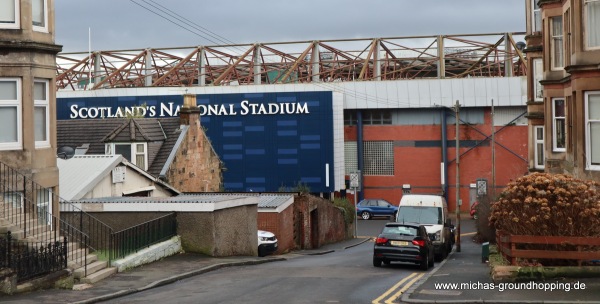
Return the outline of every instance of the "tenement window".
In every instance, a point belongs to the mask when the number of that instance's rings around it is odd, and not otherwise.
[[[48,93],[49,95],[48,86],[49,82],[46,80],[36,79],[34,82],[34,128],[35,144],[36,148],[46,147],[50,147],[49,136],[49,104]]]
[[[566,124],[565,101],[563,98],[553,98],[552,100],[553,134],[553,151],[558,152],[562,152],[566,151]]]
[[[19,17],[19,7],[20,1],[14,0],[0,0],[0,28],[5,29],[16,29],[20,28]]]
[[[33,29],[37,31],[41,31],[46,32],[48,31],[47,20],[47,0],[32,0],[32,19]]]
[[[600,48],[600,0],[584,0],[584,31],[586,47],[589,49]]]
[[[600,170],[600,91],[585,92],[586,130],[586,152],[587,156],[586,163],[586,168],[589,170]]]
[[[564,66],[564,58],[563,35],[563,27],[562,16],[558,16],[550,19],[551,33],[551,55],[552,69],[555,70],[562,69]]]
[[[533,79],[534,97],[534,101],[538,102],[542,102],[543,100],[543,93],[542,86],[539,81],[543,79],[543,62],[541,58],[537,58],[533,59]]]
[[[0,150],[13,150],[22,149],[21,130],[22,130],[21,113],[21,81],[17,78],[0,78]]]
[[[534,167],[537,169],[544,169],[545,165],[545,161],[544,152],[545,148],[544,139],[544,126],[534,126]]]
[[[531,0],[532,2],[532,12],[533,10],[532,19],[532,33],[539,32],[541,31],[541,24],[542,20],[541,15],[541,11],[539,5],[537,4],[538,0]]]

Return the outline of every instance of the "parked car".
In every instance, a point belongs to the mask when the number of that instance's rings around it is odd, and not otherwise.
[[[425,226],[428,234],[433,242],[436,260],[440,261],[446,258],[451,251],[454,244],[454,240],[453,233],[454,225],[449,217],[447,203],[444,197],[439,195],[411,194],[404,194],[400,200],[398,212],[396,217],[396,221],[401,223],[406,221],[411,222],[418,223]]]
[[[388,265],[394,261],[414,263],[419,264],[422,270],[426,270],[430,267],[434,267],[434,246],[427,233],[425,226],[414,223],[402,223],[392,222],[386,224],[381,233],[375,241],[373,257],[373,266],[380,267],[382,263]]]
[[[357,205],[356,211],[358,216],[365,220],[368,220],[376,216],[385,216],[395,218],[398,207],[391,204],[387,201],[383,199],[365,199],[360,201]]]
[[[477,211],[479,203],[476,200],[472,205],[470,209],[470,215],[472,218],[473,219],[478,219]]]
[[[273,233],[267,231],[259,230],[258,231],[258,256],[263,257],[267,255],[271,254],[276,251],[278,247],[278,243],[277,239]]]

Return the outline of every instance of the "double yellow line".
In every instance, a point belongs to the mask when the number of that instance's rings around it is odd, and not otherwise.
[[[388,298],[384,303],[389,304],[394,303],[394,301],[400,297],[402,293],[404,293],[411,286],[417,281],[422,278],[425,273],[413,273],[408,276],[404,278],[392,287],[379,297],[372,301],[372,304],[379,304],[383,299]],[[397,292],[390,296],[396,290]],[[400,288],[399,290],[396,289]]]

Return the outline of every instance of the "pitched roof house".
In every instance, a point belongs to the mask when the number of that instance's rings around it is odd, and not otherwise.
[[[59,148],[67,146],[74,148],[76,155],[91,155],[98,154],[115,155],[120,154],[131,163],[153,175],[162,179],[181,192],[210,192],[219,190],[222,182],[222,164],[200,125],[198,108],[196,107],[195,95],[185,95],[184,100],[184,105],[181,110],[179,118],[122,118],[63,120],[57,121],[57,139]]]
[[[158,197],[168,197],[180,194],[177,190],[129,162],[122,155],[78,155],[68,159],[58,159],[57,163],[60,173],[59,186],[61,199],[68,201],[91,198],[131,196]],[[80,168],[87,168],[85,171]]]

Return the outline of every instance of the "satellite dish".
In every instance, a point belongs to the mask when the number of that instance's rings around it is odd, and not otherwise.
[[[60,147],[57,151],[57,157],[61,158],[62,159],[69,159],[73,157],[75,153],[75,149],[69,146],[62,146],[64,147]]]

